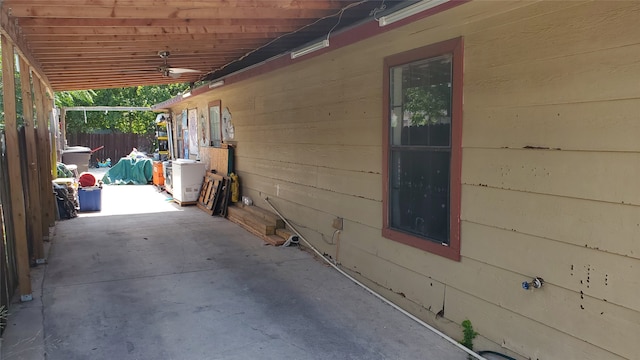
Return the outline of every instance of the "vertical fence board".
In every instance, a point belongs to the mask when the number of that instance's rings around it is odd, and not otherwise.
[[[119,159],[128,155],[134,147],[140,151],[150,153],[154,150],[152,149],[153,141],[153,135],[126,134],[120,133],[96,134],[74,133],[67,133],[67,143],[71,146],[85,146],[94,149],[104,146],[104,148],[92,154],[92,164],[96,163],[98,160],[103,161],[109,157],[114,165]]]
[[[32,295],[30,275],[30,266],[27,242],[25,210],[22,182],[23,175],[20,168],[20,157],[18,137],[14,73],[15,69],[14,58],[14,46],[4,35],[0,35],[2,51],[3,93],[5,116],[5,124],[6,146],[8,169],[11,176],[9,183],[11,191],[11,210],[16,244],[16,257],[19,279],[18,283],[22,300],[27,301],[32,299]]]
[[[52,179],[51,168],[48,161],[50,157],[50,150],[45,139],[48,135],[48,114],[46,111],[44,95],[42,84],[39,79],[34,78],[33,87],[34,85],[34,97],[36,108],[36,113],[34,125],[36,126],[36,141],[40,179],[40,191],[42,204],[41,208],[42,226],[42,233],[45,240],[48,240],[49,231],[49,227],[55,220],[55,214],[53,204],[55,204],[51,181]]]
[[[41,206],[40,189],[38,185],[39,175],[38,162],[35,135],[34,121],[33,98],[31,88],[31,79],[29,66],[24,59],[20,56],[20,74],[23,108],[26,154],[22,154],[27,161],[26,173],[27,185],[26,198],[28,198],[27,207],[27,218],[28,230],[31,236],[32,254],[35,259],[44,259],[44,251],[41,213],[39,210]]]

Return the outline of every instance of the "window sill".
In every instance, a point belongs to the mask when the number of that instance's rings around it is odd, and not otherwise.
[[[412,247],[447,258],[454,261],[460,261],[461,258],[460,253],[460,249],[429,240],[421,238],[405,233],[388,228],[383,228],[382,233],[383,237]]]

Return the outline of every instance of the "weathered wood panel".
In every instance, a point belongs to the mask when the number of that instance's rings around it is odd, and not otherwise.
[[[640,207],[634,206],[539,194],[477,186],[463,185],[462,210],[461,219],[525,234],[551,239],[575,245],[635,258],[640,258],[640,241],[638,241],[638,232],[640,228]]]
[[[313,208],[336,216],[350,219],[371,226],[380,228],[382,212],[381,202],[348,195],[349,201],[345,201],[345,195],[326,190],[310,187],[288,182],[275,180],[262,176],[245,172],[239,172],[243,186],[258,190],[262,193],[271,197],[281,198],[295,203]]]
[[[499,339],[499,343],[504,347],[520,354],[527,354],[528,358],[535,359],[550,359],[621,360],[625,358],[590,344],[580,339],[550,328],[538,322],[530,320],[514,312],[506,311],[498,304],[494,304],[481,300],[469,293],[448,287],[445,301],[445,316],[459,323],[467,319],[471,319],[475,330],[492,339]],[[612,331],[612,329],[602,329]]]
[[[464,147],[496,148],[522,148],[526,146],[554,148],[565,150],[613,151],[640,151],[640,146],[636,134],[640,133],[637,99],[624,99],[618,100],[553,105],[529,106],[488,107],[480,104],[473,106],[465,106],[463,141]]]
[[[640,87],[634,77],[640,72],[640,63],[633,60],[640,55],[640,43],[629,46],[552,58],[524,64],[511,64],[465,73],[465,104],[477,106],[498,106],[573,103],[634,98],[640,97]],[[473,61],[468,57],[465,61]]]
[[[381,286],[423,306],[427,310],[435,314],[443,309],[445,294],[445,285],[435,280],[418,273],[414,272],[400,264],[393,263],[367,253],[362,253],[359,248],[353,247],[348,237],[341,235],[340,251],[339,262],[353,271],[364,274],[371,280]]]
[[[329,146],[289,143],[268,143],[254,141],[256,142],[239,142],[236,153],[238,160],[237,166],[240,171],[243,167],[242,160],[249,157],[304,165],[355,171],[381,173],[381,161],[382,153],[381,146],[365,146],[333,145]]]
[[[15,255],[18,273],[18,284],[22,300],[32,300],[32,293],[30,273],[30,261],[27,240],[27,230],[23,181],[24,174],[22,173],[20,163],[20,154],[17,121],[15,81],[14,73],[15,69],[15,60],[14,46],[5,35],[0,35],[0,39],[3,62],[2,66],[3,94],[5,118],[5,139],[7,166],[7,172],[11,177],[9,182],[10,190],[10,206],[12,226],[15,244]]]
[[[466,148],[463,155],[463,166],[465,170],[462,180],[463,184],[467,184],[554,195],[622,204],[640,205],[640,187],[636,186],[640,173],[640,169],[629,164],[640,164],[640,153],[630,152],[621,153],[609,152],[565,151],[537,149],[472,149]]]
[[[637,311],[635,317],[640,316],[640,301],[635,294],[640,285],[640,278],[628,274],[640,272],[637,267],[638,261],[632,258],[608,253],[580,246],[576,246],[557,241],[465,221],[462,225],[462,231],[468,239],[463,250],[463,256],[500,268],[528,276],[541,276],[547,282],[572,291],[576,300],[581,296],[603,300],[600,305],[615,304]]]
[[[599,1],[594,3],[572,1],[550,3],[540,3],[505,14],[516,21],[508,21],[504,15],[493,18],[494,26],[485,29],[477,36],[469,36],[465,42],[465,57],[473,59],[468,64],[471,71],[483,68],[519,63],[527,63],[541,60],[615,48],[637,44],[637,40],[632,37],[619,35],[637,25],[637,20],[640,15],[640,4],[634,0],[615,3],[608,1]],[[535,9],[545,11],[544,16],[532,13]],[[501,46],[486,47],[486,43],[495,43]],[[567,20],[567,10],[571,12],[571,19]],[[537,15],[533,21],[523,21]],[[477,27],[479,23],[472,23],[471,27]]]

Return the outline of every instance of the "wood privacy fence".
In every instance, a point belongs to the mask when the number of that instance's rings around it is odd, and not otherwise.
[[[68,146],[85,146],[94,149],[104,146],[104,148],[93,153],[91,161],[93,165],[97,161],[103,161],[108,158],[112,159],[112,164],[117,163],[120,158],[129,154],[135,146],[140,151],[152,154],[154,150],[153,145],[154,139],[154,135],[125,134],[121,133],[96,134],[76,133],[69,133],[67,136],[67,142]]]
[[[0,305],[4,306],[4,309],[8,309],[11,299],[14,294],[18,284],[15,245],[15,238],[13,224],[11,217],[10,190],[4,131],[0,135],[0,210],[0,226],[0,264]]]

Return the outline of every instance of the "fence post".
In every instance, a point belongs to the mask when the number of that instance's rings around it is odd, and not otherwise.
[[[14,226],[16,257],[18,272],[20,294],[22,301],[32,301],[32,294],[30,272],[30,264],[27,240],[24,198],[20,160],[17,125],[17,118],[15,92],[15,81],[14,46],[5,36],[0,34],[1,41],[3,65],[2,70],[4,87],[3,92],[5,119],[6,150],[9,174],[12,174],[9,183],[11,191],[11,207],[12,219]]]
[[[39,210],[41,206],[40,188],[38,185],[39,174],[35,134],[33,122],[34,118],[33,109],[33,101],[31,87],[30,65],[21,57],[19,57],[21,86],[25,135],[27,154],[28,173],[27,174],[29,196],[27,224],[32,233],[33,254],[37,263],[44,263],[44,251],[41,213]]]

